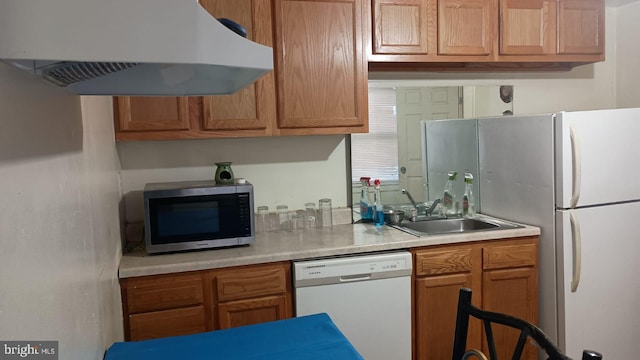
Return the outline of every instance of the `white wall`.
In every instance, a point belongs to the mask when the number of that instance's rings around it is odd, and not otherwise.
[[[304,202],[317,202],[321,198],[331,198],[333,207],[343,207],[347,205],[347,192],[346,153],[344,136],[303,136],[301,137],[281,137],[193,140],[130,142],[119,142],[117,146],[122,166],[122,184],[126,204],[127,222],[142,221],[143,215],[141,191],[146,183],[157,182],[213,179],[216,167],[214,162],[231,161],[234,177],[243,177],[254,185],[255,206],[267,205],[272,212],[280,204],[288,205],[290,209],[304,209]]]
[[[55,87],[0,62],[0,340],[59,340],[59,359],[80,360],[102,359],[104,351],[113,341],[122,340],[122,317],[117,271],[121,251],[118,214],[119,187],[117,175],[118,166],[113,137],[110,103],[106,98],[82,98],[70,95]]]
[[[638,85],[640,82],[640,42],[638,38],[640,31],[640,1],[636,1],[631,3],[617,8],[617,60],[616,93],[617,107],[623,108],[628,107],[640,107],[640,99]]]

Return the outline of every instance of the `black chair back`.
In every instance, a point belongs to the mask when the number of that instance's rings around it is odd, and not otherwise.
[[[520,334],[512,356],[512,360],[520,360],[526,343],[529,338],[533,339],[538,346],[547,353],[548,360],[572,360],[563,354],[557,346],[551,342],[541,329],[534,325],[521,319],[505,314],[487,311],[477,308],[471,304],[472,291],[467,288],[461,288],[459,294],[459,298],[454,339],[452,360],[462,360],[467,352],[466,344],[469,321],[470,316],[480,319],[483,323],[487,342],[490,360],[498,360],[494,338],[491,324],[494,323],[503,325],[520,330]],[[584,350],[582,360],[602,360],[602,355],[594,351]]]

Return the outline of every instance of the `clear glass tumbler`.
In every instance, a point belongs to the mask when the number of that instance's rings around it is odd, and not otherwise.
[[[276,209],[278,218],[278,230],[285,231],[290,231],[291,229],[291,218],[288,207],[287,205],[278,205]]]
[[[332,217],[332,206],[331,199],[327,198],[319,199],[319,227],[324,228],[333,228]]]
[[[304,210],[296,210],[294,214],[292,214],[292,230],[304,230],[307,226],[306,215],[306,211]]]
[[[312,202],[307,202],[309,203],[305,203],[305,208],[307,224],[307,228],[311,228],[310,229],[319,227],[318,226],[317,215],[317,211],[316,204]]]
[[[261,232],[266,232],[270,230],[269,223],[269,210],[268,206],[258,206],[257,210],[256,219],[256,232],[260,233]]]

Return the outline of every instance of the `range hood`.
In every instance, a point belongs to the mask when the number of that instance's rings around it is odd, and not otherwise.
[[[87,95],[125,95],[174,96],[231,94],[254,82],[273,68],[273,53],[271,48],[253,42],[235,33],[212,16],[195,0],[0,0],[0,60],[41,77],[76,94]]]

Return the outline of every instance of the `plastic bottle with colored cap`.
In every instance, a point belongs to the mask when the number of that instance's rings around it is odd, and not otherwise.
[[[380,180],[376,179],[374,182],[375,187],[374,198],[374,211],[375,209],[374,218],[374,223],[377,228],[384,226],[384,220],[383,205],[381,200],[380,191]]]

